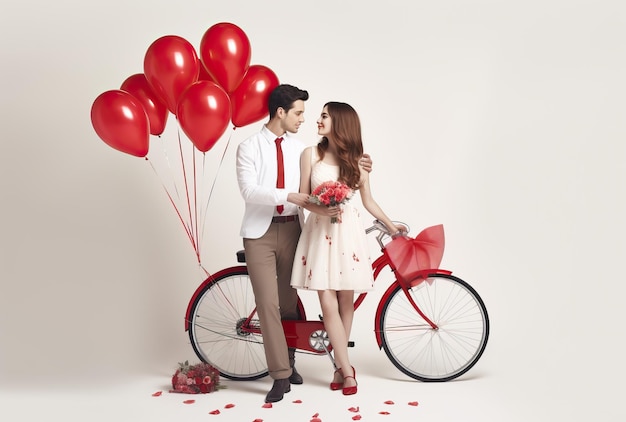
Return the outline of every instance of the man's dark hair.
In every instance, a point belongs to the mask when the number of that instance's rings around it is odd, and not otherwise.
[[[308,100],[309,96],[308,92],[288,84],[280,84],[270,94],[268,102],[269,118],[272,119],[276,114],[278,108],[282,108],[287,112],[293,107],[293,103],[298,100],[302,100],[304,101]]]

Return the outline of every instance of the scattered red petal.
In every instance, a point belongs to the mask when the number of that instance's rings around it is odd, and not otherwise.
[[[182,402],[185,404],[191,404],[195,403],[195,400],[191,399],[190,400],[186,400]]]
[[[409,402],[408,405],[413,406],[418,406],[418,402],[416,401],[411,401],[413,402]]]
[[[295,400],[291,403],[295,403],[299,404],[302,403],[302,400],[296,399],[298,400]]]
[[[262,407],[265,408],[271,408],[273,407],[272,404],[273,403],[264,403]]]
[[[391,413],[386,411],[382,411],[380,412],[379,413],[379,414],[384,415],[388,415]]]
[[[219,415],[220,413],[220,412],[217,408],[216,410],[210,411],[209,414],[214,415]]]
[[[153,397],[157,397],[162,395],[162,391],[158,391],[152,394]]]
[[[351,413],[352,412],[356,413],[359,412],[359,407],[351,407],[348,409]]]
[[[227,404],[224,406],[226,409],[235,407],[235,405],[231,403],[230,403],[228,404]]]
[[[391,400],[386,400],[388,401],[383,402],[388,405],[391,405],[396,404]]]
[[[316,414],[312,415],[312,418],[317,418],[319,415],[319,413],[314,413]]]
[[[361,418],[361,416],[360,415],[356,415],[351,418],[354,420],[360,420]]]
[[[263,422],[263,419],[256,419],[252,422]]]
[[[319,418],[315,417],[311,419],[310,422],[321,422],[323,421]]]

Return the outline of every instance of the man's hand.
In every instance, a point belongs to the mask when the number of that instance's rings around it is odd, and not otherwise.
[[[359,164],[365,171],[370,172],[372,171],[372,160],[369,154],[365,153],[364,153],[359,161]]]
[[[300,207],[304,207],[309,204],[310,204],[309,199],[309,195],[304,193],[289,193],[287,198],[288,202],[290,202]]]

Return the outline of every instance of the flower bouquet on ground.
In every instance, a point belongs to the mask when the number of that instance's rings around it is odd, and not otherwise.
[[[327,181],[317,186],[310,195],[309,200],[312,203],[329,207],[342,204],[348,201],[353,196],[353,190],[343,183],[336,181]],[[331,217],[331,223],[337,223],[342,221],[336,217]]]
[[[201,363],[194,365],[190,365],[188,361],[179,364],[179,367],[174,374],[172,378],[172,385],[173,389],[169,392],[178,393],[197,394],[214,392],[216,390],[222,388],[219,384],[219,371],[212,366],[206,363]]]

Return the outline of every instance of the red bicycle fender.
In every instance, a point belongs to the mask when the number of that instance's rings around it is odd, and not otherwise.
[[[223,269],[218,272],[214,274],[209,275],[197,288],[189,301],[185,315],[184,323],[185,331],[188,331],[191,319],[191,313],[192,307],[196,299],[204,288],[215,280],[228,273],[240,272],[247,273],[247,266],[236,266]],[[306,320],[306,312],[303,304],[299,298],[298,300],[298,308],[300,315],[303,320]]]
[[[379,302],[376,312],[374,322],[375,325],[374,330],[377,344],[380,350],[382,347],[382,337],[380,327],[383,309],[385,304],[389,298],[396,286],[400,285],[397,279],[393,281],[382,296]],[[440,269],[425,270],[429,275],[442,274],[449,275],[453,273],[448,270]],[[409,284],[413,286],[424,280],[422,279],[418,280],[420,281],[414,280]]]
[[[392,293],[399,284],[396,279],[387,289],[380,299],[376,312],[374,322],[375,325],[374,330],[377,344],[380,350],[382,347],[382,338],[380,329],[380,324],[384,305]]]
[[[188,331],[189,327],[189,323],[191,318],[191,310],[194,303],[197,297],[203,289],[204,287],[223,275],[225,273],[230,273],[238,271],[246,271],[248,267],[244,266],[238,266],[226,268],[214,274],[210,274],[198,287],[195,291],[190,300],[188,304],[186,312],[184,321],[185,331]]]

